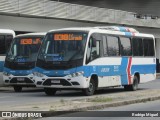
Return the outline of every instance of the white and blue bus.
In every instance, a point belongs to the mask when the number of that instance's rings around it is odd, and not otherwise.
[[[27,34],[17,35],[12,42],[8,52],[6,56],[3,73],[3,80],[5,85],[14,87],[15,92],[19,92],[22,91],[22,87],[26,87],[35,86],[34,81],[34,77],[32,73],[33,73],[35,67],[35,63],[37,58],[37,54],[43,39],[46,33],[29,33]]]
[[[3,74],[3,67],[5,59],[6,54],[10,45],[12,41],[15,36],[15,32],[13,30],[7,29],[0,29],[0,86],[4,86],[3,81],[3,77],[2,72]]]
[[[52,30],[48,32],[46,36],[38,54],[36,66],[36,72],[34,72],[37,87],[43,87],[46,94],[49,95],[54,95],[57,90],[66,89],[81,89],[85,95],[93,95],[96,90],[108,87],[124,86],[124,90],[137,90],[139,83],[144,83],[156,79],[156,69],[155,46],[155,40],[153,35],[140,33],[133,28],[123,27],[118,27],[110,26],[108,27],[102,27],[80,28],[68,28],[56,30]]]

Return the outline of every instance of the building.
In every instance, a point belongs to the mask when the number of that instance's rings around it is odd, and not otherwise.
[[[1,28],[11,29],[15,30],[17,34],[29,32],[40,32],[47,31],[51,29],[61,28],[68,27],[90,26],[115,25],[129,26],[134,28],[141,32],[154,34],[156,38],[156,46],[157,56],[156,56],[159,61],[160,57],[160,17],[159,19],[160,14],[160,10],[159,5],[160,5],[160,1],[156,0],[140,0],[142,1],[136,0],[31,0],[0,0],[0,24]]]

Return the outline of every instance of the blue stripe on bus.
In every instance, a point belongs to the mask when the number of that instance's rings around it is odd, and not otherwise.
[[[125,32],[125,36],[129,37],[133,36],[131,32]]]
[[[16,76],[17,75],[26,75],[30,74],[35,71],[37,71],[44,74],[48,76],[54,76],[65,77],[63,76],[68,75],[77,72],[84,71],[84,75],[85,77],[89,77],[93,74],[97,74],[99,76],[111,76],[120,75],[122,80],[123,85],[124,84],[128,83],[127,72],[128,58],[123,58],[121,64],[122,65],[102,65],[96,66],[98,65],[92,66],[83,66],[66,70],[45,70],[41,68],[36,67],[35,69],[29,70],[14,70],[4,67],[4,71]],[[149,65],[132,65],[131,69],[131,73],[132,75],[137,71],[141,74],[146,74],[153,73],[151,74],[155,73],[156,64],[151,64]]]
[[[138,71],[140,74],[144,74],[155,73],[156,71],[156,64],[151,64],[149,65],[133,65],[131,68],[131,73],[132,75],[136,72],[134,71]]]
[[[41,68],[37,67],[36,66],[35,71],[39,72],[46,75],[47,76],[51,77],[52,76],[63,77],[70,74],[77,72],[84,71],[84,75],[85,77],[89,77],[93,74],[97,74],[99,76],[112,76],[117,75],[121,76],[122,82],[122,84],[128,84],[127,71],[128,58],[124,58],[123,60],[122,58],[122,62],[121,64],[123,65],[107,65],[91,66],[83,66],[79,67],[66,70],[45,70]],[[131,74],[133,75],[135,71],[137,71],[141,74],[153,74],[155,73],[155,69],[156,65],[154,64],[149,64],[147,65],[132,65],[131,70]],[[119,69],[115,69],[115,67],[117,68]]]
[[[126,58],[122,58],[120,70],[121,74],[120,73],[121,77],[121,83],[124,84],[128,84],[127,72],[128,58],[127,56]]]
[[[126,32],[126,28],[124,27],[118,27],[120,31],[124,32],[125,30]]]
[[[34,71],[34,69],[28,70],[14,70],[4,67],[4,70],[2,71],[4,71],[11,74],[15,76],[21,76],[19,75],[24,76],[25,76],[33,73]]]
[[[0,72],[3,72],[4,62],[5,61],[0,61]]]

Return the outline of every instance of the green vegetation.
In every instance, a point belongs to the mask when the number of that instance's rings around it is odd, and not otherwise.
[[[87,101],[90,102],[110,102],[114,99],[110,98],[98,97],[96,97]]]

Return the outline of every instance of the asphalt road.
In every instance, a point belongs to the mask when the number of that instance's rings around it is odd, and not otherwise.
[[[128,115],[130,115],[139,113],[144,114],[148,113],[155,114],[159,113],[159,116],[160,116],[160,100],[156,101],[155,101],[143,103],[134,104],[123,106],[117,107],[113,107],[100,110],[96,111],[82,112],[72,113],[64,115],[58,116],[60,117],[54,117],[42,118],[39,120],[83,120],[81,119],[90,120],[122,120],[154,120],[159,120],[160,118],[160,117],[133,117],[121,117],[122,114],[127,114],[127,110],[129,113],[131,110],[131,114]],[[104,116],[112,116],[110,117],[102,117]],[[146,111],[148,112],[143,112]],[[159,112],[157,112],[158,110]],[[118,117],[115,117],[116,116]]]
[[[16,94],[12,88],[4,88],[6,89],[0,88],[0,106],[2,106],[17,105],[30,104],[42,102],[48,102],[59,101],[63,99],[64,100],[70,100],[82,98],[86,98],[87,97],[82,95],[81,91],[58,91],[56,95],[54,96],[46,96],[46,95],[43,91],[43,89],[31,88],[27,89],[26,87],[22,92]],[[152,89],[160,89],[160,81],[159,79],[157,80],[143,84],[139,85],[139,90]],[[125,92],[123,88],[109,88],[111,89],[101,90],[96,93],[96,95],[101,96],[105,95],[106,94],[111,94]]]

